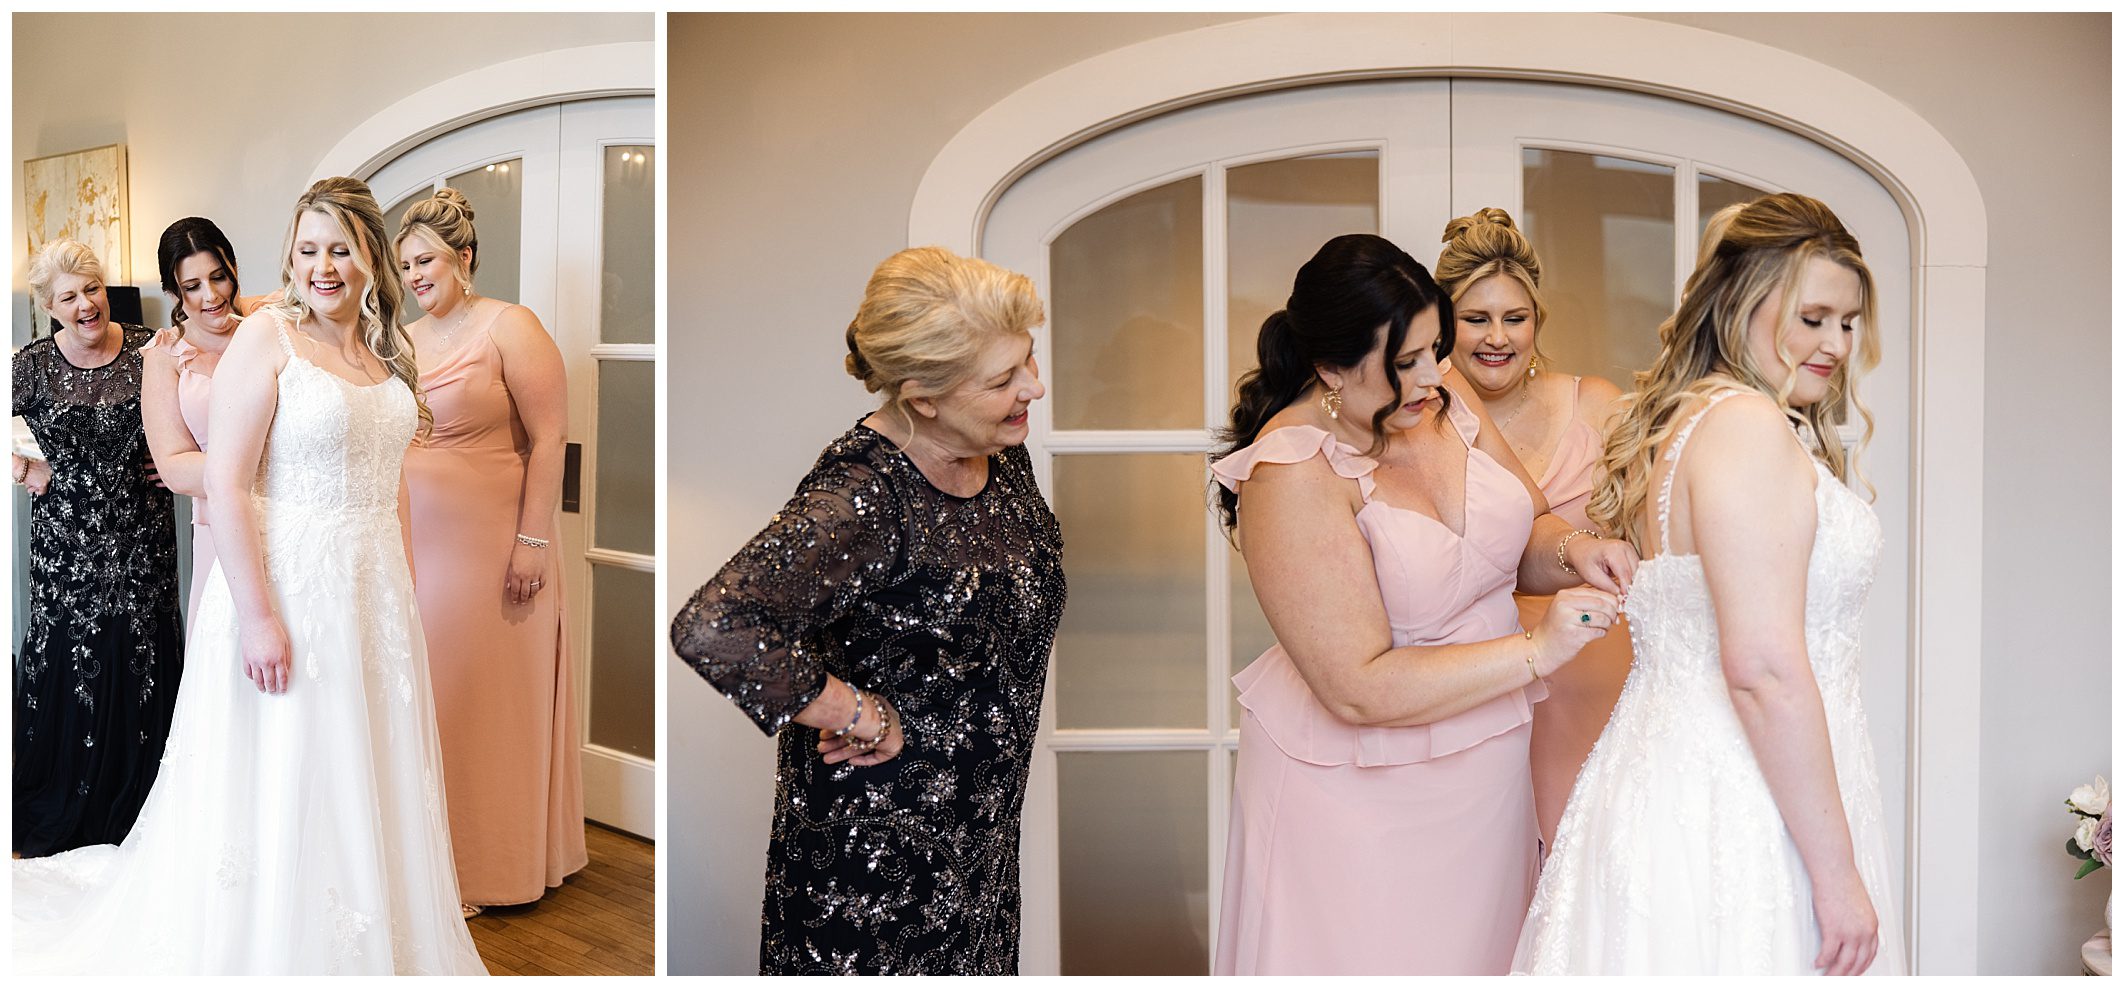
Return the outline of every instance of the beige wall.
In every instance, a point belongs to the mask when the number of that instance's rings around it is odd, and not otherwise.
[[[1784,48],[1856,75],[1917,110],[1955,144],[1979,182],[1989,215],[1986,476],[1986,549],[1983,740],[1980,880],[1983,972],[2074,973],[2079,942],[2098,927],[2107,874],[2073,883],[2062,846],[2070,827],[2060,800],[2073,785],[2110,770],[2108,567],[2109,19],[2106,15],[1664,15],[1660,17]],[[669,32],[671,461],[668,614],[781,504],[819,449],[870,406],[866,395],[840,372],[844,329],[872,264],[905,244],[907,211],[927,162],[974,115],[1033,79],[1104,50],[1229,18],[1218,15],[673,15]],[[753,969],[772,780],[773,746],[681,663],[671,665],[669,817],[670,959],[674,973],[744,973]]]

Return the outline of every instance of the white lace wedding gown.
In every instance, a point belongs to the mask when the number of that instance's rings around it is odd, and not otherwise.
[[[14,863],[13,973],[233,974],[238,973],[486,974],[459,911],[425,650],[397,516],[400,464],[417,422],[413,397],[397,378],[363,388],[297,356],[283,330],[280,343],[290,357],[278,379],[278,400],[253,493],[272,598],[292,643],[293,666],[286,694],[262,694],[245,678],[231,594],[218,566],[202,594],[162,768],[137,822],[124,841]]]
[[[1666,553],[1640,563],[1627,604],[1636,658],[1613,714],[1577,778],[1543,869],[1514,958],[1513,972],[1538,974],[1809,974],[1820,947],[1808,875],[1734,711],[1722,670],[1713,607],[1699,557]],[[1908,973],[1875,760],[1862,707],[1859,644],[1862,614],[1881,548],[1880,525],[1871,508],[1816,460],[1817,527],[1808,567],[1804,628],[1809,658],[1823,702],[1836,774],[1860,875],[1879,919],[1880,950],[1868,974]],[[1692,430],[1727,393],[1716,395],[1682,430],[1665,456],[1670,468],[1657,501],[1660,545],[1665,548],[1673,469]]]

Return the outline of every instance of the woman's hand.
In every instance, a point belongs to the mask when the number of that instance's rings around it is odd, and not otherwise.
[[[511,553],[505,584],[505,595],[512,604],[528,604],[543,589],[547,564],[546,556],[552,547],[534,547],[518,543]]]
[[[261,692],[277,694],[285,693],[289,684],[292,662],[292,649],[284,627],[277,618],[269,618],[262,621],[244,624],[239,628],[245,675]]]
[[[819,748],[824,762],[830,765],[845,762],[859,766],[877,765],[895,758],[903,749],[905,740],[898,711],[878,694],[865,691],[864,696],[874,702],[867,707],[853,730],[846,735],[835,737],[835,729],[821,728]],[[856,737],[867,738],[878,737],[882,725],[883,736],[876,745],[866,748],[849,742]]]
[[[1570,540],[1564,549],[1564,558],[1570,566],[1588,585],[1618,596],[1627,596],[1639,558],[1635,549],[1625,540],[1581,536]]]
[[[1535,649],[1536,675],[1545,678],[1578,655],[1585,645],[1601,637],[1615,624],[1619,606],[1617,597],[1609,592],[1589,587],[1578,587],[1558,591],[1542,621],[1531,631]]]
[[[49,463],[43,460],[34,460],[12,453],[11,458],[14,479],[25,486],[29,493],[34,496],[44,495],[48,490],[51,478],[51,469]]]
[[[1821,950],[1812,965],[1826,975],[1862,975],[1871,966],[1879,947],[1877,915],[1855,868],[1840,878],[1814,883],[1813,904],[1821,939]]]

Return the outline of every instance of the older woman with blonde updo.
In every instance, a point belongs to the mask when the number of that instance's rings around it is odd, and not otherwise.
[[[13,357],[13,414],[24,419],[47,460],[14,459],[14,479],[31,489],[28,623],[16,662],[13,765],[13,849],[18,856],[44,856],[78,847],[118,842],[128,833],[158,773],[182,668],[173,501],[147,474],[141,398],[143,351],[153,337],[147,328],[112,323],[101,264],[89,248],[72,240],[49,242],[31,259],[28,272],[33,304],[60,324],[57,330],[26,345]]]
[[[426,315],[406,327],[418,357],[420,385],[434,417],[433,428],[408,451],[405,462],[416,585],[433,671],[451,831],[466,916],[485,906],[531,902],[587,864],[574,697],[563,633],[562,561],[556,540],[567,421],[567,387],[563,357],[531,309],[478,294],[473,280],[480,260],[471,202],[446,187],[405,210],[396,246],[403,286]]]
[[[1535,477],[1553,512],[1584,534],[1594,531],[1586,507],[1595,484],[1605,421],[1621,392],[1601,377],[1572,375],[1543,365],[1538,336],[1545,330],[1546,312],[1540,295],[1541,261],[1506,211],[1492,207],[1448,223],[1437,265],[1437,281],[1452,296],[1456,327],[1452,377],[1465,382],[1483,400],[1504,438],[1531,477]],[[1538,827],[1544,846],[1553,843],[1556,826],[1580,767],[1604,727],[1631,666],[1631,643],[1626,620],[1617,620],[1618,632],[1589,644],[1574,662],[1548,677],[1549,699],[1535,707],[1530,749]],[[1554,600],[1551,595],[1515,594],[1524,627],[1537,627]]]
[[[827,447],[786,506],[694,596],[672,625],[674,648],[765,732],[779,732],[778,792],[769,856],[760,963],[761,973],[1015,974],[1019,933],[1019,822],[1050,650],[1065,600],[1059,528],[1036,484],[1025,442],[1030,404],[1044,395],[1030,333],[1044,318],[1030,280],[987,263],[928,246],[900,252],[877,266],[847,337],[847,369],[884,403]]]

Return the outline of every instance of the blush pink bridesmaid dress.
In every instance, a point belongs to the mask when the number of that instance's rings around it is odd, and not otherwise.
[[[424,361],[420,382],[434,420],[432,431],[407,451],[404,469],[410,497],[414,581],[428,648],[444,769],[444,786],[462,901],[476,906],[531,902],[587,864],[578,745],[570,666],[562,637],[564,600],[560,544],[550,546],[543,588],[527,605],[509,603],[503,586],[516,535],[529,440],[505,382],[490,323],[435,361]]]
[[[178,398],[181,417],[200,451],[205,452],[208,445],[208,422],[212,373],[219,355],[210,355],[191,343],[175,336],[173,330],[166,330],[152,346],[166,346],[178,369]],[[206,498],[194,495],[191,505],[192,520],[190,586],[185,625],[188,633],[195,620],[200,598],[216,559],[212,531],[209,525]]]
[[[1244,708],[1214,967],[1215,974],[1506,974],[1536,876],[1536,833],[1529,765],[1531,704],[1547,695],[1538,683],[1428,725],[1362,728],[1339,720],[1313,695],[1279,644],[1234,678]],[[1520,633],[1512,591],[1534,517],[1532,501],[1516,476],[1474,446],[1476,417],[1457,397],[1446,413],[1467,447],[1465,532],[1457,534],[1430,516],[1374,499],[1374,462],[1319,428],[1280,428],[1212,466],[1219,482],[1237,491],[1258,463],[1297,463],[1316,455],[1357,485],[1364,502],[1356,521],[1370,547],[1395,647],[1478,642]]]
[[[1535,712],[1530,745],[1536,812],[1543,843],[1553,845],[1554,833],[1578,773],[1608,720],[1630,669],[1632,651],[1627,619],[1620,616],[1607,635],[1589,642],[1573,660],[1547,677],[1548,698]],[[1539,483],[1552,512],[1570,523],[1574,529],[1594,529],[1586,513],[1602,449],[1602,436],[1576,415],[1578,396],[1574,390],[1571,419],[1560,437]],[[1523,628],[1532,628],[1545,616],[1554,596],[1515,595]],[[1574,389],[1583,383],[1574,377]]]

